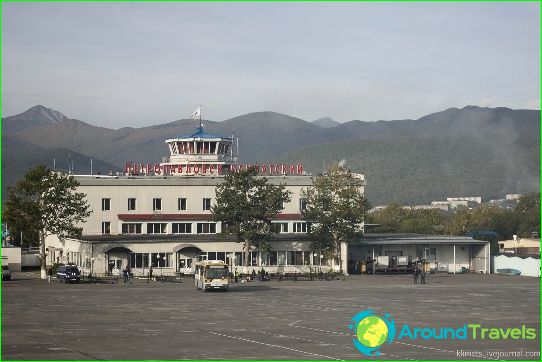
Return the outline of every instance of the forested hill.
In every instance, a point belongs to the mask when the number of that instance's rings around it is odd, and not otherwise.
[[[312,173],[320,173],[325,162],[345,160],[352,171],[366,174],[368,196],[374,205],[395,201],[402,203],[425,203],[447,197],[466,196],[481,196],[485,199],[504,197],[505,193],[537,191],[540,177],[539,154],[540,144],[540,111],[468,106],[461,109],[451,108],[413,120],[402,120],[369,122],[356,120],[339,124],[331,119],[325,118],[310,122],[288,115],[267,111],[245,114],[220,122],[204,120],[205,128],[208,133],[230,136],[233,132],[239,139],[240,162],[263,163],[275,160],[303,162]],[[51,167],[54,158],[63,162],[76,153],[80,156],[82,170],[90,169],[90,158],[104,170],[122,169],[127,161],[156,163],[169,153],[163,140],[193,132],[196,124],[194,120],[182,119],[148,127],[112,129],[95,126],[66,116],[58,111],[42,106],[35,106],[20,114],[2,118],[2,173],[10,177],[3,177],[2,188],[21,177],[26,169],[44,161]]]
[[[346,166],[353,171],[364,174],[367,181],[366,195],[374,205],[395,202],[403,204],[424,204],[436,200],[444,200],[448,197],[473,196],[482,196],[484,200],[503,198],[506,193],[523,193],[538,190],[540,177],[539,166],[539,143],[533,138],[527,139],[522,143],[511,145],[503,142],[464,136],[452,138],[448,137],[415,138],[411,137],[389,138],[377,140],[355,140],[331,143],[303,148],[276,158],[277,162],[302,162],[306,170],[314,174],[321,173],[326,163],[344,161]]]

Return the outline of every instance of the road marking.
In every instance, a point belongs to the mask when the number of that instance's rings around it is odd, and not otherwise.
[[[394,345],[395,343],[423,349],[435,350],[434,351],[447,353],[456,354],[457,351],[451,351],[449,350],[432,347],[417,345],[404,342],[397,341],[393,341]],[[328,333],[340,335],[348,335],[345,333],[325,330],[308,327],[298,326],[294,324],[296,324],[302,320],[297,320],[293,322],[288,324],[290,327],[299,328],[317,331],[320,332]],[[493,360],[493,358],[485,357],[485,359]]]
[[[356,350],[354,347],[350,346],[346,346],[328,342],[325,342],[307,339],[302,338],[298,337],[290,336],[262,331],[254,330],[251,329],[250,331],[253,332],[280,337],[286,337],[291,339],[309,342],[317,343],[324,346],[335,346],[343,348],[352,350]],[[382,352],[381,355],[387,355],[393,357],[397,359],[413,360],[415,360],[410,358],[398,356],[390,354],[386,354]]]
[[[313,356],[321,357],[333,360],[343,361],[342,359],[333,357],[305,351],[295,349],[283,346],[261,342],[240,337],[232,336],[214,332],[207,332],[207,333],[215,335],[222,337],[230,338],[252,343],[263,345],[270,347],[283,349],[286,350]]]
[[[299,326],[294,325],[297,323],[302,321],[300,320],[298,320],[288,324],[288,326],[296,328],[300,328],[305,329],[312,330],[320,332],[335,334],[342,335],[346,335],[346,333],[339,332],[333,331],[324,330],[315,328]]]

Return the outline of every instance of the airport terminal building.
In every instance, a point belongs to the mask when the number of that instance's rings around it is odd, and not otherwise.
[[[86,223],[80,224],[83,230],[81,239],[50,237],[46,239],[47,266],[57,263],[75,263],[87,273],[118,272],[129,265],[135,275],[146,275],[151,265],[156,273],[171,274],[178,272],[189,274],[193,272],[195,263],[202,260],[223,260],[241,273],[244,262],[243,245],[234,236],[222,235],[220,223],[212,220],[211,208],[215,202],[215,190],[226,174],[250,167],[258,167],[259,177],[266,177],[271,184],[284,184],[291,193],[291,200],[273,222],[279,232],[270,238],[271,251],[252,250],[248,261],[249,271],[264,269],[270,273],[285,272],[307,272],[311,269],[325,271],[330,269],[357,272],[358,262],[379,256],[409,256],[413,258],[422,256],[433,262],[436,268],[452,270],[463,268],[485,272],[489,271],[489,244],[464,237],[399,237],[379,236],[367,237],[359,244],[342,244],[340,266],[313,250],[307,232],[310,226],[303,218],[301,213],[306,204],[301,197],[301,191],[312,186],[314,177],[304,172],[301,164],[276,164],[242,165],[238,163],[234,137],[224,137],[206,133],[200,124],[194,133],[165,141],[170,151],[169,158],[158,164],[126,163],[125,172],[120,175],[75,175],[80,185],[77,191],[84,193],[92,211]],[[363,175],[354,175],[364,181],[360,192],[364,193],[365,181]]]
[[[268,272],[289,272],[302,271],[314,265],[324,269],[340,267],[316,252],[311,251],[311,243],[307,236],[308,224],[302,218],[301,211],[305,204],[300,192],[313,184],[313,176],[305,173],[301,164],[290,165],[282,164],[244,165],[237,163],[237,155],[233,137],[223,137],[206,133],[202,126],[198,126],[195,133],[166,141],[170,152],[169,159],[159,164],[149,164],[127,163],[123,175],[81,175],[75,176],[80,185],[77,191],[85,193],[92,212],[86,223],[80,224],[83,230],[81,239],[63,239],[53,236],[46,239],[47,264],[73,262],[85,269],[100,273],[122,269],[128,264],[136,275],[145,275],[151,265],[157,273],[170,274],[174,272],[192,273],[195,262],[202,260],[224,260],[232,267],[244,265],[243,245],[235,237],[221,235],[221,224],[212,220],[211,208],[215,202],[215,190],[226,174],[251,167],[257,167],[260,177],[266,177],[271,184],[284,184],[291,193],[291,200],[273,222],[279,232],[270,238],[272,251],[253,250],[248,261],[249,270],[265,268]],[[343,244],[343,255],[347,255],[346,250],[347,246]],[[346,257],[341,262],[346,271]]]

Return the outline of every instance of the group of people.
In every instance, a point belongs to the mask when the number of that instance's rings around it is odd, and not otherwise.
[[[414,284],[418,284],[418,279],[420,279],[420,283],[422,284],[426,284],[426,279],[425,281],[426,276],[426,272],[423,269],[419,263],[415,264],[413,272],[414,280]]]
[[[129,265],[126,265],[125,269],[123,269],[123,273],[124,283],[128,283],[130,282],[130,278],[132,277],[131,273],[131,269]]]
[[[268,271],[267,273],[263,267],[260,271],[256,272],[254,268],[252,271],[250,277],[247,277],[247,281],[256,280],[257,277],[260,281],[270,281],[270,276]],[[235,270],[233,276],[236,283],[240,281],[240,275],[236,268]]]

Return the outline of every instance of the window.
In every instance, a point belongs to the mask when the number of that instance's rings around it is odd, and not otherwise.
[[[130,267],[133,268],[148,268],[149,266],[149,254],[147,253],[131,253],[130,256]]]
[[[277,257],[278,265],[286,265],[286,252],[284,251],[278,251],[277,253]]]
[[[303,254],[303,259],[304,265],[308,265],[311,264],[311,252],[309,251],[304,251]]]
[[[179,211],[183,211],[186,210],[187,204],[187,199],[185,198],[178,198],[178,209]]]
[[[252,251],[254,252],[249,252],[249,256],[248,265],[251,266],[258,266],[258,252],[256,251]]]
[[[161,268],[165,267],[169,267],[172,265],[171,261],[172,257],[172,253],[151,253],[151,266]]]
[[[295,251],[295,265],[303,265],[303,252],[301,251]]]
[[[175,234],[188,234],[192,233],[192,224],[190,223],[173,223],[172,226],[172,233]]]
[[[288,251],[286,252],[287,256],[287,265],[295,265],[295,251]]]
[[[197,233],[200,234],[212,234],[216,233],[216,223],[198,223],[197,226]]]
[[[102,222],[102,234],[110,234],[111,232],[111,227],[110,222]]]
[[[142,226],[142,224],[140,223],[123,223],[122,226],[122,234],[141,234]]]
[[[238,266],[242,266],[243,264],[244,257],[244,253],[242,252],[235,252],[235,256],[234,265]]]
[[[269,262],[269,252],[262,251],[261,253],[260,251],[260,256],[261,266],[266,266],[270,265]]]
[[[269,253],[270,261],[269,265],[277,265],[277,251],[270,251]]]
[[[299,206],[301,211],[306,210],[307,204],[306,199],[302,198],[300,198],[299,202]]]
[[[294,223],[293,233],[305,233],[310,232],[310,225],[309,225],[305,222],[296,222],[298,223]]]
[[[435,247],[430,247],[426,245],[418,245],[417,248],[416,254],[418,259],[425,259],[429,261],[435,261],[437,256],[436,254],[437,252]]]
[[[203,198],[203,210],[206,211],[211,210],[211,199],[209,198]]]
[[[111,208],[111,199],[109,198],[102,198],[102,211],[109,211]]]
[[[161,211],[162,209],[162,207],[161,198],[154,198],[153,201],[153,211]]]
[[[147,234],[165,234],[167,225],[166,223],[148,223],[147,226]]]
[[[427,260],[435,261],[436,259],[436,248],[429,248],[427,256]]]
[[[272,223],[272,227],[274,232],[279,233],[288,233],[288,223]]]
[[[136,210],[136,199],[134,198],[128,198],[128,210],[131,211]]]

